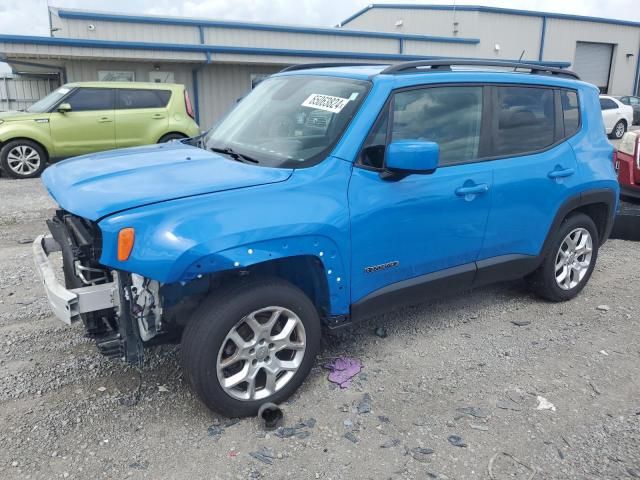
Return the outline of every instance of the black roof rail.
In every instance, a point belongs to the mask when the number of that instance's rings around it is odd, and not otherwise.
[[[277,73],[301,70],[317,68],[343,67],[358,66],[385,66],[389,64],[364,63],[344,62],[341,63],[335,62],[331,63],[318,63],[298,64],[287,67]]]
[[[575,72],[561,68],[549,66],[542,64],[536,64],[521,62],[493,60],[467,59],[441,59],[437,60],[425,60],[405,62],[390,66],[383,70],[380,74],[395,74],[413,71],[422,67],[428,67],[433,71],[452,71],[451,66],[477,66],[500,67],[513,68],[514,70],[523,69],[528,69],[533,74],[547,74],[565,76],[580,80],[579,76]]]

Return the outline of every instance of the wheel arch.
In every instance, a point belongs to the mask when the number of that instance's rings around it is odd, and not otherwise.
[[[564,202],[558,211],[548,232],[540,257],[544,257],[548,252],[554,232],[559,228],[563,221],[571,215],[579,212],[587,215],[595,222],[598,233],[600,246],[605,243],[609,236],[613,225],[617,200],[615,191],[611,189],[596,189],[580,193],[570,198]]]
[[[175,130],[177,131],[172,131],[165,133],[164,133],[157,139],[156,143],[161,143],[161,140],[165,137],[172,135],[179,135],[183,137],[184,138],[189,138],[189,136],[183,132],[179,131]]]
[[[0,141],[0,149],[2,149],[7,143],[18,140],[24,140],[32,142],[36,144],[43,149],[46,156],[45,162],[48,162],[52,157],[50,152],[46,145],[40,141],[34,138],[25,136],[17,136],[13,137]]]

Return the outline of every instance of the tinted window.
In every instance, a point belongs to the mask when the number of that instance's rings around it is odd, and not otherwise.
[[[401,92],[395,95],[393,105],[392,141],[401,140],[420,140],[436,142],[440,148],[440,165],[447,165],[477,159],[479,146],[482,111],[482,87],[435,87]]]
[[[626,105],[629,105],[630,103],[630,97],[622,97],[618,100],[620,100],[620,102]]]
[[[600,103],[602,111],[603,110],[617,109],[618,105],[612,100],[607,98],[600,98]]]
[[[171,96],[171,92],[167,90],[154,90],[132,89],[118,89],[118,99],[117,108],[122,109],[160,108],[165,108]]]
[[[78,88],[67,101],[71,106],[72,111],[84,111],[107,110],[113,109],[114,101],[114,93],[112,89],[106,88]]]
[[[640,99],[639,101],[638,97],[628,97],[628,99],[631,105],[640,105]]]
[[[497,100],[496,113],[497,129],[494,141],[494,156],[523,154],[536,151],[546,148],[554,143],[555,120],[554,93],[552,89],[519,87],[497,87]]]
[[[580,124],[580,119],[577,93],[573,91],[561,90],[560,95],[563,113],[565,137],[571,136],[577,132]]]

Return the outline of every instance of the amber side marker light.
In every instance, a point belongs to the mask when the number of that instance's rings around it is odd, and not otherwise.
[[[120,230],[118,234],[118,244],[117,255],[118,261],[127,261],[131,253],[134,244],[135,238],[135,232],[133,228],[128,227]]]

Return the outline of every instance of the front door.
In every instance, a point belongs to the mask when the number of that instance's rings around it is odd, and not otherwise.
[[[86,88],[82,87],[77,89],[63,102],[71,105],[71,111],[62,113],[57,111],[51,113],[50,120],[51,134],[56,158],[65,158],[78,155],[115,148],[114,95],[112,88]]]
[[[352,304],[378,289],[411,279],[420,281],[420,277],[433,272],[452,273],[459,272],[468,273],[451,280],[464,283],[456,288],[469,286],[472,282],[476,259],[481,248],[490,207],[492,173],[487,164],[476,161],[482,156],[481,135],[483,104],[483,86],[448,86],[414,89],[397,92],[367,138],[353,172],[349,188],[352,241]],[[383,179],[385,146],[396,140],[424,140],[439,143],[440,161],[438,169],[433,174],[412,174],[400,179]]]

